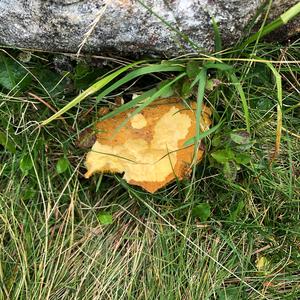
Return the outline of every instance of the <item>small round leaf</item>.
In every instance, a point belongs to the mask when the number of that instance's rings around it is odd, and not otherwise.
[[[110,213],[102,212],[103,213],[99,213],[97,217],[100,223],[100,224],[104,225],[108,225],[113,223],[113,218],[111,214]]]
[[[31,158],[29,155],[25,155],[25,157],[24,155],[20,162],[20,168],[23,173],[27,173],[32,169],[33,165]]]
[[[195,217],[197,217],[203,222],[207,221],[211,214],[211,209],[209,204],[207,203],[199,203],[198,205],[193,208],[192,212]]]
[[[63,173],[68,169],[69,165],[69,160],[65,157],[63,157],[59,159],[56,165],[56,172],[59,174]]]

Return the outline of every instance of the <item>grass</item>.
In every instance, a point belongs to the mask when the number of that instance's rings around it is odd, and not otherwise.
[[[300,39],[283,45],[260,42],[242,49],[219,52],[218,56],[202,56],[171,60],[167,62],[145,61],[125,66],[117,61],[108,61],[108,66],[99,68],[91,63],[71,63],[73,68],[68,72],[56,72],[51,54],[34,53],[26,63],[17,50],[2,51],[0,58],[0,82],[2,89],[0,96],[0,231],[0,299],[239,299],[300,299],[300,228],[300,168],[299,115]],[[186,99],[192,98],[209,103],[214,110],[213,116],[214,128],[207,137],[197,133],[194,144],[204,137],[207,150],[204,162],[194,167],[192,179],[173,183],[152,196],[138,188],[126,184],[118,174],[96,175],[90,180],[84,180],[84,155],[88,150],[76,148],[76,140],[81,131],[97,121],[96,111],[103,106],[115,107],[114,96],[121,95],[130,100],[130,95],[137,92],[145,93],[113,111],[109,116],[132,107],[140,109],[157,97],[174,93]],[[137,106],[142,99],[149,99],[141,106]],[[199,119],[201,106],[199,104],[197,114]],[[59,112],[53,119],[53,111]]]

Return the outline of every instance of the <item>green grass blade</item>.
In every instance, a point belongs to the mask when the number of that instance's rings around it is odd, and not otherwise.
[[[129,81],[133,80],[137,77],[144,75],[149,74],[160,72],[180,72],[185,70],[185,68],[184,67],[177,64],[172,65],[168,64],[159,64],[157,65],[152,65],[144,67],[141,68],[133,71],[128,74],[106,89],[97,96],[96,100],[98,101],[100,100],[111,92]]]
[[[122,127],[126,125],[126,124],[129,120],[131,118],[142,111],[143,109],[149,105],[155,100],[159,98],[167,89],[180,79],[187,75],[185,74],[187,73],[183,73],[181,74],[171,81],[167,83],[163,86],[150,97],[143,102],[134,112],[130,114],[130,116],[123,121],[116,129],[114,134],[116,134]]]
[[[131,100],[130,102],[126,103],[119,107],[115,109],[111,112],[100,118],[99,121],[102,121],[113,117],[117,115],[118,114],[130,109],[135,106],[140,102],[152,96],[157,90],[158,89],[154,88],[145,92],[141,95]]]
[[[222,48],[222,44],[221,37],[218,25],[216,22],[214,17],[212,17],[212,23],[214,32],[215,48],[215,52],[221,52]],[[220,57],[221,56],[220,54],[216,54],[216,57]]]
[[[110,82],[115,78],[129,69],[137,65],[142,63],[144,61],[140,61],[128,65],[122,68],[103,78],[94,84],[79,95],[73,100],[49,118],[45,120],[40,124],[43,126],[48,124],[52,121],[56,119],[83,100],[90,95],[91,95],[98,91]]]
[[[249,112],[248,105],[244,91],[240,82],[237,77],[234,73],[233,73],[229,75],[230,78],[240,96],[242,104],[244,115],[247,130],[250,134],[250,116]]]
[[[199,138],[202,139],[208,136],[216,131],[216,130],[224,123],[220,122],[218,124],[211,128],[201,133],[200,132]],[[193,137],[191,138],[184,143],[184,147],[187,147],[192,145],[195,144],[196,140],[195,137]]]
[[[242,43],[241,47],[244,47],[249,44],[257,40],[258,37],[262,37],[268,34],[282,26],[286,24],[290,21],[300,13],[300,2],[293,6],[280,16],[272,22],[265,26],[263,30],[256,33],[251,36],[243,43]]]
[[[223,63],[215,63],[209,62],[202,65],[207,69],[216,69],[222,71],[228,71],[233,70],[233,66]]]
[[[202,68],[202,70],[200,71],[198,79],[199,79],[198,90],[197,98],[196,113],[196,130],[195,143],[195,147],[198,148],[198,144],[201,138],[200,136],[200,132],[201,126],[200,126],[203,101],[204,97],[206,82],[207,74],[207,70],[206,68]]]
[[[196,170],[196,164],[198,155],[197,155],[199,147],[200,140],[201,138],[200,133],[201,135],[200,129],[201,131],[201,120],[202,106],[205,92],[207,73],[207,69],[203,67],[193,82],[191,86],[193,87],[197,82],[198,84],[197,100],[196,107],[196,129],[195,136],[193,140],[194,144],[194,155],[192,163],[193,166],[192,171],[191,182],[192,182],[189,187],[186,194],[186,199],[190,200],[194,198],[195,193],[194,192],[194,186]]]
[[[277,98],[278,102],[277,109],[277,121],[276,136],[275,149],[274,154],[272,159],[274,159],[278,154],[280,150],[281,137],[282,133],[282,103],[283,105],[282,96],[282,79],[280,74],[271,63],[267,63],[265,64],[269,67],[273,74],[275,78],[276,85],[277,91]]]
[[[227,71],[229,72],[233,70],[233,67],[227,64],[223,63],[214,63],[208,62],[203,65],[203,68],[207,69],[205,70],[211,69],[215,69],[226,72]],[[193,88],[199,81],[203,76],[204,75],[200,72],[193,81],[191,85],[191,88]]]

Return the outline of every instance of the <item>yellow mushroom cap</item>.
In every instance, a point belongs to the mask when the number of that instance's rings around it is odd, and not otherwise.
[[[146,107],[141,113],[137,114],[130,118],[131,113],[133,113],[134,109],[121,113],[114,117],[97,123],[96,127],[98,131],[97,139],[91,150],[87,155],[86,160],[87,173],[85,175],[86,178],[97,172],[125,173],[123,177],[128,183],[140,186],[149,192],[153,193],[167,184],[176,178],[180,180],[187,175],[189,167],[193,160],[194,150],[194,146],[185,147],[184,143],[191,138],[195,136],[196,130],[195,102],[192,103],[190,108],[186,107],[179,98],[168,98],[156,101],[151,105]],[[201,127],[201,131],[206,131],[209,127],[211,122],[210,120],[211,110],[207,107],[203,105],[202,110]],[[129,121],[117,132],[116,128],[129,117]],[[198,149],[197,161],[201,160],[204,151]]]

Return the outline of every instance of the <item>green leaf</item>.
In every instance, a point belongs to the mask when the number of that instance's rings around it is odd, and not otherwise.
[[[10,141],[7,135],[8,134],[6,134],[1,131],[0,132],[0,144],[7,150],[12,153],[15,153],[16,151],[16,149],[14,143]]]
[[[206,88],[205,86],[206,90],[211,91],[214,89],[214,80],[212,79],[208,79],[206,83]]]
[[[29,155],[25,155],[25,157],[24,155],[20,161],[20,168],[22,172],[22,173],[26,174],[32,169],[33,165],[31,158]]]
[[[200,62],[191,60],[191,61],[188,62],[186,67],[186,71],[187,75],[190,79],[193,79],[199,74],[200,70]]]
[[[215,46],[214,49],[215,47],[215,52],[220,52],[222,49],[222,44],[220,32],[218,25],[216,22],[214,17],[212,17],[212,22],[214,33]],[[220,57],[220,54],[219,54],[217,55],[216,56],[216,57]]]
[[[252,148],[255,143],[255,141],[253,141],[247,144],[236,145],[235,148],[235,150],[242,151],[246,151]]]
[[[247,131],[241,130],[234,130],[230,135],[230,137],[235,143],[244,145],[245,144],[249,144],[250,142],[250,135]]]
[[[74,74],[70,75],[73,79],[75,88],[80,91],[88,88],[93,83],[106,73],[108,70],[104,68],[98,69],[100,68],[93,68],[85,63],[78,63],[76,66]]]
[[[233,159],[237,162],[236,163],[245,165],[249,163],[251,161],[251,157],[250,154],[244,153],[235,153],[235,158]]]
[[[256,261],[256,267],[259,273],[261,273],[261,275],[267,275],[270,271],[271,267],[271,263],[269,259],[265,256],[263,256],[259,255]]]
[[[271,74],[270,70],[266,64],[264,63],[257,63],[250,69],[248,74],[247,77],[252,80],[253,84],[257,85],[263,85],[267,82],[272,82]],[[270,101],[270,100],[266,98],[262,100]]]
[[[207,203],[200,203],[194,207],[192,211],[193,216],[196,217],[197,217],[203,222],[207,221],[211,214],[211,208],[209,204]]]
[[[104,225],[108,225],[113,223],[113,219],[112,214],[104,212],[100,212],[102,213],[99,213],[97,217],[100,223],[100,224]]]
[[[192,93],[191,83],[190,80],[186,79],[185,79],[182,84],[181,87],[181,92],[180,90],[181,97],[186,98],[190,97]]]
[[[265,113],[265,111],[271,110],[273,106],[273,104],[271,100],[266,98],[264,98],[257,101],[256,105],[256,109],[260,112],[263,113]]]
[[[215,134],[212,140],[212,146],[216,148],[222,146],[224,146],[223,141],[224,143],[223,139],[224,140],[219,134]]]
[[[7,90],[11,90],[17,86],[20,89],[27,87],[30,83],[32,78],[24,67],[19,63],[1,53],[0,54],[0,85],[7,89]]]
[[[211,153],[211,156],[219,163],[224,164],[233,159],[234,157],[234,153],[231,149],[227,148],[229,149],[224,149],[215,151]]]
[[[65,157],[63,157],[59,159],[56,165],[56,172],[59,174],[64,173],[68,168],[70,164],[68,159]]]
[[[90,71],[90,67],[86,64],[81,63],[79,62],[76,66],[75,71],[75,75],[76,79],[81,79],[87,76],[87,75]]]
[[[36,88],[42,92],[46,90],[50,93],[49,94],[53,96],[58,93],[62,93],[64,90],[66,85],[66,81],[61,74],[52,71],[46,68],[40,68],[33,70],[33,74],[37,77],[40,83]]]
[[[227,161],[229,162],[225,162],[223,168],[223,173],[226,179],[228,179],[230,181],[234,181],[236,179],[237,173],[237,166],[235,162],[233,161]]]

